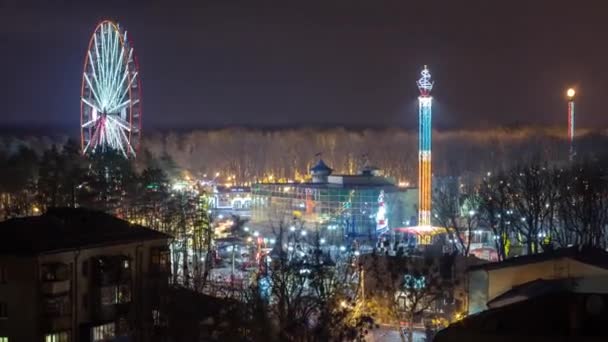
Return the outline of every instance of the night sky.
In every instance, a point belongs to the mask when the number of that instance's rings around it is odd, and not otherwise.
[[[79,100],[83,59],[89,38],[97,22],[105,18],[115,19],[128,30],[140,62],[144,93],[144,128],[197,128],[233,125],[270,126],[323,125],[416,127],[417,122],[415,81],[422,66],[427,63],[436,81],[434,121],[436,127],[447,129],[466,129],[518,124],[566,125],[565,89],[572,84],[578,89],[578,126],[608,127],[605,105],[608,92],[608,1],[539,0],[515,1],[411,1],[407,0],[205,1],[160,1],[0,0],[0,125],[48,125],[77,129],[79,121]]]

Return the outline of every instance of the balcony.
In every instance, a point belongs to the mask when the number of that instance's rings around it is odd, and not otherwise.
[[[41,290],[44,295],[56,295],[66,293],[70,291],[71,285],[71,280],[60,280],[58,281],[46,281],[42,282]]]

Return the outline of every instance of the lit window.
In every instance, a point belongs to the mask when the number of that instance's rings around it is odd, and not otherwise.
[[[68,332],[57,332],[59,333],[54,333],[45,335],[45,342],[68,342],[70,341]]]
[[[123,260],[123,267],[124,269],[128,269],[130,267],[130,263],[128,259],[124,259],[126,260]]]
[[[104,325],[94,326],[92,329],[92,340],[93,342],[110,340],[114,338],[115,336],[115,323],[109,323]]]
[[[0,342],[7,342],[9,341],[8,337],[0,337]]]

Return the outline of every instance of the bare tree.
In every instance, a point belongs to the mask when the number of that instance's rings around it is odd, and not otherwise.
[[[555,222],[555,216],[557,201],[559,194],[552,174],[552,170],[546,165],[541,165],[537,163],[533,163],[525,167],[517,167],[512,170],[509,176],[509,181],[507,185],[509,190],[513,211],[509,213],[512,218],[511,223],[522,238],[522,242],[526,247],[528,254],[536,253],[540,252],[539,247],[546,236],[547,232],[551,231]]]
[[[559,190],[561,196],[558,207],[561,228],[554,231],[559,245],[564,246],[572,244],[593,246],[606,249],[606,229],[608,225],[608,184],[605,171],[598,162],[592,163],[588,161],[572,165],[568,170],[561,172],[559,179]]]
[[[475,230],[479,229],[479,195],[473,186],[463,186],[445,187],[441,187],[435,190],[433,196],[433,206],[434,218],[437,223],[445,229],[453,246],[464,256],[469,255],[473,234]]]
[[[510,184],[507,176],[502,172],[496,175],[490,174],[483,179],[479,187],[479,193],[480,201],[479,212],[481,224],[491,229],[493,233],[495,246],[499,260],[505,260],[509,255],[509,251],[511,234],[513,230],[512,219],[512,209],[511,196],[509,188]]]

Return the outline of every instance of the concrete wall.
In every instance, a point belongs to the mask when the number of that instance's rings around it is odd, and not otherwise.
[[[31,257],[0,256],[0,267],[6,268],[6,283],[0,284],[0,301],[8,303],[8,319],[0,319],[0,337],[8,337],[10,342],[15,341],[36,341],[36,334],[38,330],[37,318],[39,315],[39,311],[37,291],[37,283],[32,281],[37,276],[37,266],[35,258]]]

